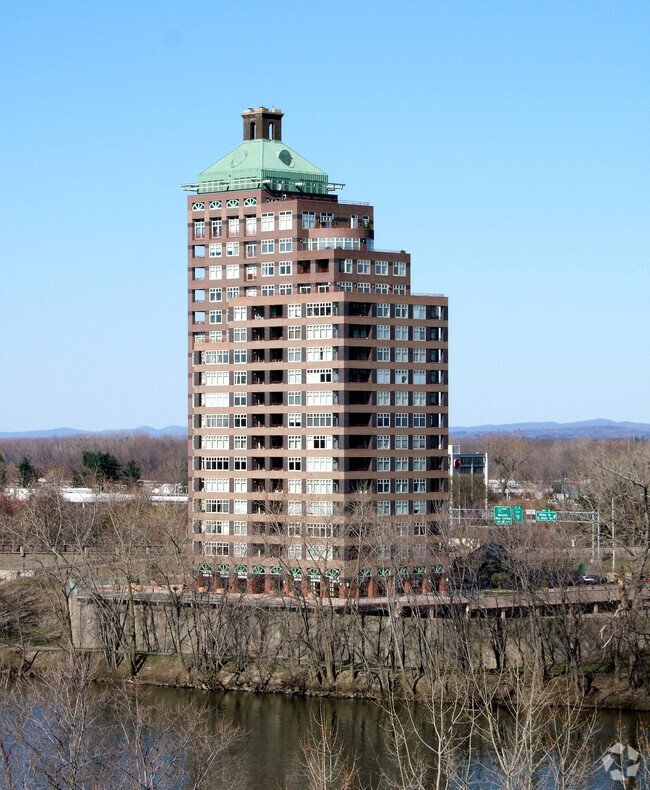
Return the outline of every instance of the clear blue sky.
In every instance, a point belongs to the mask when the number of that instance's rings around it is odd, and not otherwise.
[[[413,260],[414,290],[450,296],[450,421],[451,425],[602,418],[650,422],[650,376],[647,304],[650,297],[650,3],[629,1],[451,0],[306,3],[302,2],[186,3],[6,0],[0,32],[0,173],[1,343],[0,432],[71,426],[91,430],[186,424],[186,315],[185,194],[178,188],[241,141],[241,110],[263,104],[282,108],[284,141],[345,185],[342,199],[368,201],[376,206],[376,248],[409,249]]]

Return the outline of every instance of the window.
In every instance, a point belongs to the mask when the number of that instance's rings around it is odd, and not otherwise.
[[[229,398],[227,392],[218,392],[216,393],[203,393],[201,396],[201,405],[211,407],[227,408],[229,405]]]
[[[201,468],[205,470],[229,470],[229,457],[202,457],[202,464]]]
[[[333,437],[330,435],[311,435],[307,437],[307,449],[317,450],[326,449],[332,449],[333,445]]]
[[[288,479],[288,493],[293,494],[302,494],[302,479]]]
[[[404,304],[396,304],[394,307],[394,312],[395,318],[408,319],[408,305]]]
[[[233,544],[233,556],[240,557],[247,557],[247,544],[245,543],[238,542]]]
[[[234,374],[234,385],[247,385],[247,371],[235,371]]]
[[[398,276],[402,277],[406,276],[406,262],[393,262],[393,276]],[[414,314],[414,318],[416,317]]]
[[[247,535],[247,521],[233,521],[233,534],[238,535]]]
[[[201,447],[207,449],[229,449],[229,436],[221,436],[209,435],[202,437]]]
[[[413,384],[421,385],[426,383],[426,371],[413,371]]]
[[[234,420],[233,424],[235,428],[243,428],[247,427],[247,414],[234,414]]]
[[[366,293],[370,293],[371,288],[370,283],[357,283],[357,291],[359,292]]]
[[[390,317],[390,304],[386,303],[378,303],[376,306],[376,317]]]
[[[247,307],[233,307],[233,321],[243,321],[247,320]]]
[[[390,340],[390,325],[377,325],[376,330],[376,338],[379,340]]]
[[[261,214],[261,232],[268,232],[273,231],[275,227],[274,222],[274,212],[266,212]]]
[[[426,471],[426,457],[417,456],[413,458],[413,471]]]
[[[288,384],[298,384],[302,383],[302,371],[299,369],[290,369],[288,372]]]
[[[287,316],[289,319],[296,318],[301,318],[302,314],[302,304],[289,304],[287,307]]]
[[[378,369],[376,372],[376,383],[390,383],[390,369]]]
[[[302,437],[299,435],[288,435],[288,449],[302,449]]]
[[[408,449],[408,435],[395,435],[395,449],[404,450]]]
[[[279,276],[288,276],[292,275],[293,269],[293,265],[291,261],[280,261],[278,265],[279,267]]]
[[[245,254],[247,258],[252,258],[257,256],[257,241],[247,242],[245,246]]]
[[[222,342],[223,335],[222,331],[211,330],[208,334],[210,344],[211,343],[218,343]]]
[[[376,493],[381,494],[390,493],[390,479],[378,479],[376,483]]]
[[[315,211],[302,211],[302,229],[308,229],[315,227]]]
[[[376,396],[376,406],[390,406],[390,391],[377,391]]]
[[[261,289],[261,295],[264,296],[273,296],[275,293],[275,286],[273,285],[263,285]]]
[[[205,371],[202,375],[202,384],[206,386],[227,386],[229,383],[229,376],[228,372]]]
[[[226,266],[226,279],[239,279],[239,264],[230,264]]]
[[[422,348],[412,349],[412,361],[415,363],[426,363],[426,350]]]
[[[306,330],[306,337],[308,340],[325,339],[331,339],[333,336],[333,326],[330,324],[319,324],[315,325],[307,325]]]
[[[288,340],[297,340],[301,339],[302,333],[302,327],[297,325],[295,326],[289,326],[287,332],[288,330]]]
[[[208,541],[204,543],[203,547],[205,556],[227,556],[229,552],[229,544],[225,542]]]
[[[279,211],[279,219],[278,226],[279,230],[292,229],[292,211]]]
[[[229,492],[229,478],[206,478],[204,481],[204,490],[208,492]]]
[[[237,514],[243,514],[247,513],[247,500],[234,500],[233,505],[233,512]]]
[[[408,493],[409,487],[407,478],[399,478],[395,480],[395,493]]]
[[[395,394],[395,406],[408,406],[408,392],[402,391],[396,391]]]
[[[239,242],[226,242],[226,256],[231,257],[235,256],[239,256]]]
[[[426,504],[426,500],[414,500],[412,504],[413,509],[411,510],[415,514],[426,514],[427,510]]]
[[[308,347],[307,350],[306,357],[307,361],[318,361],[333,360],[333,348],[330,346],[319,346],[317,347]]]
[[[376,449],[381,450],[390,449],[390,435],[378,435],[376,438]]]
[[[208,534],[229,534],[229,522],[221,520],[208,519],[201,522],[201,532]],[[227,545],[226,543],[221,545]]]
[[[320,212],[320,223],[321,227],[329,228],[332,227],[333,219],[333,213],[327,212]]]
[[[390,458],[381,456],[376,458],[376,472],[385,472],[390,471]]]
[[[293,292],[293,284],[281,283],[279,286],[279,295],[291,295]]]
[[[395,413],[395,427],[404,428],[408,427],[408,413]]]
[[[423,326],[417,327],[419,326],[413,326],[412,333],[413,341],[426,341],[426,328]]]
[[[287,555],[288,559],[298,559],[298,560],[302,559],[302,545],[298,544],[293,544],[288,546],[287,551]]]
[[[393,288],[393,293],[396,295],[405,295],[406,293],[406,286],[404,285],[394,285]]]
[[[395,384],[408,384],[408,370],[402,369],[395,369]]]
[[[390,427],[390,413],[376,413],[376,427]]]
[[[426,437],[423,435],[414,435],[412,438],[413,445],[413,449],[426,449]]]
[[[377,516],[385,516],[390,515],[390,501],[379,501],[375,504],[377,504]]]
[[[220,265],[211,265],[208,270],[209,274],[209,280],[222,280],[222,271],[223,267]]]
[[[426,307],[423,305],[413,305],[412,310],[412,318],[422,320],[426,319]]]
[[[334,416],[330,413],[308,413],[306,416],[306,427],[331,427],[334,423]]]
[[[255,235],[257,232],[257,216],[246,216],[246,235]]]
[[[387,347],[377,347],[376,352],[376,361],[390,362],[390,349]]]
[[[194,221],[194,239],[201,239],[205,238],[205,221]]]
[[[333,471],[334,465],[334,459],[331,457],[307,457],[307,472],[329,472]]]
[[[395,362],[408,363],[408,348],[395,348]]]
[[[228,364],[229,360],[229,351],[214,351],[209,351],[201,352],[201,364]]]
[[[266,239],[261,241],[261,254],[273,254],[275,250],[274,247],[274,239]]]
[[[238,349],[233,351],[233,364],[247,364],[247,350],[240,350]]]
[[[262,277],[267,277],[275,275],[275,263],[271,262],[262,263],[261,268],[261,273]]]
[[[352,292],[353,288],[353,283],[349,282],[339,282],[334,285],[341,291],[348,292]]]
[[[408,457],[400,457],[395,459],[395,472],[408,472]]]
[[[248,438],[244,435],[238,435],[233,437],[233,448],[237,450],[238,449],[247,449],[247,444]]]
[[[395,515],[408,515],[409,510],[408,507],[408,500],[395,500]]]
[[[389,288],[388,284],[382,284],[376,283],[374,287],[376,293],[381,294],[387,294]]]
[[[209,252],[209,258],[222,257],[222,243],[211,243],[208,248]]]
[[[239,236],[239,232],[240,222],[238,218],[228,218],[228,235],[231,237],[235,237]]]
[[[357,260],[357,274],[370,275],[370,267],[371,265],[369,260]]]
[[[243,456],[235,456],[233,459],[233,469],[236,471],[243,471],[247,469],[247,457]]]
[[[426,393],[421,391],[413,391],[413,407],[422,407],[426,405]]]
[[[315,303],[307,303],[306,308],[306,317],[325,316],[332,315],[333,309],[332,302],[317,302]]]
[[[302,358],[302,349],[299,347],[292,347],[287,349],[287,362],[300,362]]]
[[[233,406],[235,407],[239,406],[243,407],[247,406],[247,392],[235,392],[233,395]]]
[[[301,471],[302,467],[302,457],[289,457],[287,460],[287,467],[288,471]]]
[[[322,369],[307,369],[306,374],[306,383],[323,383],[332,382],[333,378],[333,372],[331,368],[327,369]]]
[[[211,219],[211,234],[212,238],[220,238],[222,235],[222,219]]]
[[[247,342],[247,329],[233,329],[233,342]]]
[[[299,413],[289,413],[287,419],[287,423],[288,427],[301,427],[301,419],[302,415]]]
[[[280,238],[278,241],[279,249],[279,253],[288,253],[292,252],[292,238]]]
[[[332,405],[333,401],[333,391],[308,391],[306,394],[306,405],[310,406],[323,405]]]
[[[388,275],[388,261],[375,261],[375,275],[382,276]]]
[[[421,478],[417,478],[413,480],[413,493],[422,493],[426,492],[426,486],[425,479]]]
[[[332,494],[334,489],[332,479],[308,479],[306,486],[307,494]],[[332,532],[332,525],[329,525],[329,534],[323,534],[325,525],[309,525],[307,528],[307,535],[311,537],[330,537]],[[313,530],[319,530],[319,534],[314,534]]]
[[[339,262],[339,272],[342,273],[353,274],[353,259],[345,259]]]
[[[291,406],[302,405],[302,393],[299,391],[289,391],[287,395],[287,405]]]
[[[230,512],[229,506],[230,504],[228,499],[204,499],[205,507],[205,512],[224,513]]]
[[[232,208],[239,207],[239,199],[236,199],[232,198],[234,199],[229,199],[226,203],[226,207],[228,208]]]

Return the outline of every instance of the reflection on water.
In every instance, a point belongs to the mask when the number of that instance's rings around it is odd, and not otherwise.
[[[391,762],[387,734],[387,715],[380,705],[365,701],[311,698],[228,692],[224,693],[210,693],[208,697],[216,715],[225,716],[227,720],[243,729],[245,736],[238,748],[238,765],[244,788],[293,790],[306,787],[302,774],[300,746],[315,721],[321,720],[335,726],[350,759],[356,758],[363,788],[380,787],[381,767],[389,771]],[[650,733],[650,715],[607,711],[598,715],[599,730],[594,751],[597,756],[621,737],[635,742],[637,725]],[[152,692],[155,701],[162,705],[205,697],[203,692],[172,689],[157,689]],[[413,717],[419,733],[425,738],[431,738],[431,726],[427,723],[426,710],[421,706],[412,706]],[[599,768],[588,786],[593,790],[615,787],[605,772]],[[477,751],[484,759],[490,755],[485,744],[477,744]],[[492,785],[486,780],[477,786],[488,788]]]

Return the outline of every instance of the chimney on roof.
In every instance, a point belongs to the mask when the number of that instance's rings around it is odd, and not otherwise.
[[[281,141],[281,128],[283,113],[281,110],[270,110],[265,107],[260,107],[256,109],[250,108],[242,112],[243,124],[243,137],[244,141],[259,139],[269,139]]]

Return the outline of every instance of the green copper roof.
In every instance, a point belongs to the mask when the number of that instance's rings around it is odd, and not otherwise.
[[[328,178],[326,173],[313,165],[279,140],[263,139],[243,141],[239,146],[198,175],[198,193],[220,192],[256,188],[267,186],[274,190],[323,194],[327,194]]]

